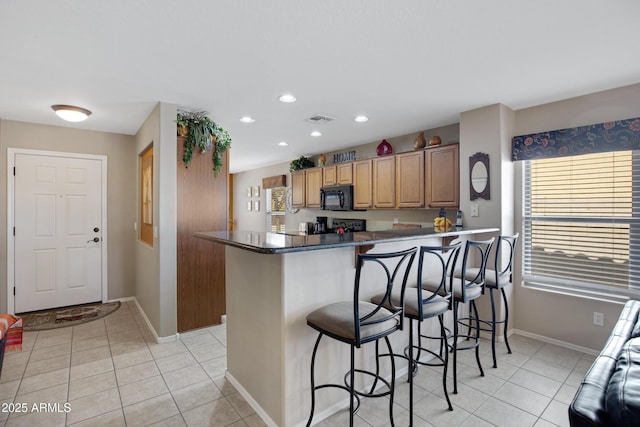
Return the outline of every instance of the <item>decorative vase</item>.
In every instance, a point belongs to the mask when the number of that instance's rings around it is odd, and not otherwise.
[[[426,140],[423,133],[420,133],[416,138],[414,142],[414,149],[420,149],[425,147],[426,145]]]
[[[326,160],[326,156],[323,152],[319,157],[318,163],[319,161],[319,166],[325,166]]]
[[[429,142],[429,146],[431,147],[440,145],[441,143],[442,142],[440,137],[436,135],[434,137],[433,135]]]

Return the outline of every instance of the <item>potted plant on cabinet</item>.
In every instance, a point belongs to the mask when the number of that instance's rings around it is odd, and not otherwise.
[[[290,171],[292,172],[308,168],[310,168],[314,167],[314,164],[312,160],[307,157],[303,156],[302,156],[298,159],[293,160],[290,164]]]
[[[222,156],[229,147],[232,141],[229,133],[208,117],[208,113],[204,111],[187,111],[179,110],[177,116],[176,122],[178,126],[178,136],[185,136],[183,162],[187,168],[193,157],[194,150],[197,149],[203,154],[212,148],[212,158],[214,175],[217,176],[222,168]]]

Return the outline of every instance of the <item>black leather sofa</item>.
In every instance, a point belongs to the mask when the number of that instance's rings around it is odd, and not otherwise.
[[[585,376],[569,408],[569,417],[570,425],[574,427],[585,426],[640,426],[640,322],[639,318],[640,308],[640,301],[631,300],[626,303],[614,328],[603,349],[594,362]]]

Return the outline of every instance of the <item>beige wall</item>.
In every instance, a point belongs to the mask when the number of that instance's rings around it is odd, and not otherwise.
[[[107,183],[108,199],[107,213],[108,239],[108,298],[112,299],[132,296],[134,292],[134,268],[135,268],[133,223],[135,219],[136,175],[136,161],[134,140],[132,136],[74,129],[66,127],[50,126],[21,122],[0,120],[0,176],[6,177],[7,169],[7,148],[19,148],[89,154],[106,155],[108,159]],[[7,284],[6,244],[7,240],[7,185],[0,185],[0,311],[7,312],[6,290]]]
[[[135,171],[139,170],[138,156],[152,143],[154,148],[153,177],[153,193],[154,227],[158,230],[152,247],[140,241],[136,235],[135,250],[136,257],[135,272],[135,289],[134,294],[152,325],[158,337],[168,337],[176,334],[177,328],[176,283],[176,256],[177,252],[176,239],[177,234],[176,213],[176,181],[177,173],[176,126],[175,122],[176,106],[171,104],[159,103],[145,121],[135,136]],[[136,208],[139,204],[139,196],[133,204]]]
[[[496,104],[489,106],[461,113],[460,118],[460,208],[463,212],[464,226],[494,226],[500,228],[500,232],[492,236],[497,238],[499,234],[512,234],[514,229],[514,188],[513,181],[514,177],[513,164],[510,160],[511,154],[511,140],[514,124],[514,111],[501,104]],[[481,199],[470,201],[470,182],[469,157],[478,152],[489,154],[490,200]],[[491,315],[490,298],[481,298],[477,303],[481,318],[490,319]],[[504,317],[505,307],[501,297],[496,293],[496,314],[499,319]],[[514,306],[513,288],[508,288],[506,292],[510,307]],[[471,217],[471,204],[478,204],[479,217]],[[493,265],[494,255],[493,251],[490,255],[490,265]],[[488,239],[491,235],[483,235],[479,239]],[[503,332],[499,326],[498,333]],[[510,329],[515,323],[511,322]]]
[[[540,291],[518,285],[515,289],[515,328],[592,349],[599,349],[603,346],[613,327],[623,306],[619,304]],[[548,130],[553,130],[630,118],[640,116],[640,84],[625,87],[521,110],[516,112],[514,136]],[[522,176],[520,163],[516,163],[516,206],[521,206]],[[604,327],[593,325],[593,311],[604,313]],[[521,217],[521,209],[517,208],[516,226],[520,229]],[[522,281],[519,273],[515,278],[517,284]]]

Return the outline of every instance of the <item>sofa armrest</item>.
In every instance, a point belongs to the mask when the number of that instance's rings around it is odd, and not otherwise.
[[[640,301],[631,300],[626,303],[614,328],[602,351],[598,356],[585,376],[569,408],[569,419],[571,427],[604,426],[611,426],[611,421],[606,409],[606,393],[609,381],[616,367],[616,362],[621,349],[629,339],[633,337],[635,329],[638,323],[638,315],[640,311]]]

